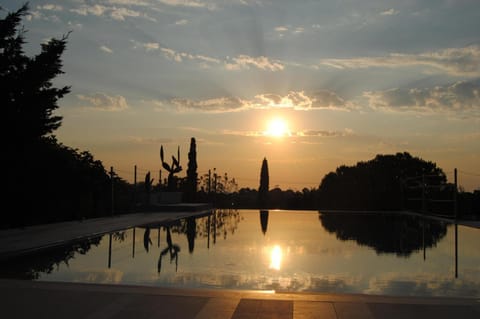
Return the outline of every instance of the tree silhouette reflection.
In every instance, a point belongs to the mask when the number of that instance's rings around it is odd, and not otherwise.
[[[167,235],[166,234],[167,247],[161,251],[158,262],[157,266],[157,270],[159,274],[161,272],[162,262],[163,257],[168,254],[170,255],[170,262],[171,264],[174,259],[175,261],[175,271],[179,270],[178,269],[178,253],[180,252],[180,248],[178,244],[173,244],[171,236],[170,227],[166,227],[166,231]]]
[[[260,210],[260,221],[262,233],[265,235],[267,231],[268,226],[268,222],[269,212],[268,210]]]
[[[172,227],[171,228],[172,233],[186,234],[189,246],[189,252],[193,253],[196,238],[208,238],[207,245],[210,246],[210,238],[213,237],[213,242],[215,245],[217,237],[221,236],[226,240],[229,234],[234,234],[241,219],[240,213],[235,209],[217,209],[207,216],[201,217],[191,217],[181,220],[180,224]]]
[[[149,246],[152,245],[152,242],[150,238],[150,227],[147,226],[145,230],[143,242],[144,243],[144,247],[147,253],[148,253],[149,249]]]
[[[390,253],[398,256],[409,257],[412,253],[426,248],[433,247],[447,234],[447,223],[441,221],[426,219],[416,216],[412,216],[389,213],[382,214],[378,213],[372,214],[350,213],[323,213],[319,212],[319,219],[324,229],[330,233],[334,233],[337,239],[344,241],[349,240],[355,240],[359,245],[366,246],[373,248],[377,254]]]
[[[196,231],[196,219],[193,217],[188,217],[186,223],[187,223],[186,232],[188,243],[188,245],[189,253],[193,253],[195,245]]]
[[[0,259],[0,277],[5,278],[9,278],[35,280],[40,278],[42,274],[49,274],[56,270],[58,270],[62,264],[69,266],[69,261],[74,259],[79,254],[84,255],[94,246],[98,246],[102,238],[101,236],[98,237],[85,239],[80,242],[73,243],[62,246],[55,247],[45,250],[40,250],[26,255],[22,255],[15,257],[10,257],[6,259]]]

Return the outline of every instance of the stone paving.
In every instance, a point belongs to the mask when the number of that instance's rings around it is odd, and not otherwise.
[[[314,294],[299,293],[295,294],[271,293],[248,291],[173,289],[134,286],[25,281],[9,280],[0,280],[0,305],[3,318],[96,318],[132,318],[136,319],[149,318],[235,319],[259,318],[300,319],[320,318],[325,319],[374,319],[378,318],[397,319],[443,318],[476,319],[480,318],[480,301],[473,299],[432,298],[414,298],[356,295]]]

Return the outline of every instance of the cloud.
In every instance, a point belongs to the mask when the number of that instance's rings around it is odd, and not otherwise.
[[[39,10],[56,11],[62,11],[63,9],[64,8],[60,5],[48,4],[43,4],[45,5],[40,5],[36,7]]]
[[[347,102],[333,91],[325,90],[321,90],[313,94],[313,102],[311,108],[316,108],[316,109],[320,108],[327,109],[342,109],[353,108],[352,104]]]
[[[472,112],[480,112],[480,82],[459,81],[448,86],[439,86],[432,88],[421,89],[417,88],[405,89],[394,88],[389,90],[381,91],[365,92],[364,95],[368,100],[369,106],[373,108],[401,110],[430,111]]]
[[[124,8],[126,7],[107,6],[96,4],[94,5],[82,5],[76,8],[70,9],[70,11],[83,16],[91,15],[99,17],[109,15],[113,19],[119,21],[125,21],[125,17],[141,17],[151,21],[155,21],[157,20],[148,16],[148,15],[135,10]]]
[[[206,62],[211,63],[217,64],[220,63],[220,60],[215,58],[210,57],[202,55],[195,55],[194,57],[199,60],[202,61]]]
[[[152,51],[159,50],[166,59],[180,63],[187,60],[199,63],[202,68],[208,68],[214,65],[223,65],[226,70],[237,71],[245,69],[255,68],[268,71],[279,71],[284,69],[283,63],[278,60],[274,60],[264,56],[257,57],[253,57],[246,55],[239,55],[234,58],[226,57],[225,59],[221,59],[200,54],[196,54],[185,52],[177,51],[171,48],[162,46],[158,43],[153,42],[151,43],[143,43],[132,40],[130,41],[134,44],[133,49],[143,48],[147,51]]]
[[[192,54],[184,52],[179,52],[173,49],[167,47],[163,47],[158,43],[155,42],[143,43],[131,40],[134,44],[133,49],[143,48],[146,52],[155,51],[160,51],[164,57],[168,59],[179,63],[188,60],[196,62],[200,64],[202,68],[209,67],[213,64],[220,64],[222,61],[216,58],[198,54]]]
[[[80,7],[76,8],[70,9],[70,11],[84,16],[90,15],[101,16],[104,14],[107,9],[108,8],[102,5],[94,4],[96,5],[89,5],[91,6],[85,5],[81,5]]]
[[[403,54],[395,53],[382,57],[364,57],[341,59],[324,59],[319,64],[341,69],[355,69],[375,67],[395,68],[413,66],[424,66],[436,69],[447,73],[451,75],[460,76],[470,76],[475,77],[480,76],[480,46],[474,45],[461,48],[450,48],[433,52],[417,54]]]
[[[151,2],[142,0],[107,0],[106,2],[110,4],[117,5],[138,6],[151,6],[152,4]]]
[[[304,32],[306,30],[302,27],[298,27],[292,32],[295,34],[299,34]]]
[[[106,94],[102,93],[97,93],[92,95],[77,95],[77,98],[83,101],[87,101],[90,105],[86,106],[86,107],[98,110],[107,111],[122,111],[128,108],[126,99],[122,96],[118,95],[114,96],[110,96]]]
[[[189,7],[192,8],[205,8],[209,10],[215,10],[217,6],[213,3],[207,3],[203,1],[189,0],[159,0],[160,3],[171,6]]]
[[[385,16],[389,16],[396,15],[400,12],[396,10],[395,11],[392,7],[391,9],[381,12],[380,15]]]
[[[184,25],[188,24],[188,20],[184,19],[182,19],[177,21],[176,20],[175,25]]]
[[[349,135],[352,133],[348,131],[335,131],[315,130],[304,130],[296,133],[297,136],[312,137],[339,137]]]
[[[30,21],[33,19],[38,20],[42,19],[41,20],[53,22],[57,22],[61,21],[60,18],[56,15],[47,15],[43,13],[40,11],[31,11],[26,17],[27,20]],[[55,10],[51,9],[53,10],[44,9],[42,10],[53,11]]]
[[[181,98],[177,98],[170,100],[170,103],[174,105],[179,111],[191,110],[195,111],[216,113],[229,112],[239,111],[244,108],[244,104],[240,99],[233,97],[221,97],[217,98],[202,100],[194,100]]]
[[[182,62],[182,55],[181,53],[177,53],[175,50],[168,48],[160,48],[160,49],[164,54],[164,55],[167,59],[176,61],[177,62]]]
[[[225,64],[225,68],[228,70],[232,70],[249,69],[253,67],[264,70],[275,71],[279,71],[284,69],[284,65],[280,61],[276,60],[272,60],[265,56],[253,57],[246,55],[238,55],[237,57],[229,59]]]
[[[287,26],[279,26],[275,28],[275,31],[280,32],[285,32],[289,30]]]
[[[283,108],[297,110],[330,109],[340,109],[347,110],[351,108],[350,103],[345,101],[334,92],[323,90],[309,95],[303,91],[291,91],[285,95],[274,94],[266,93],[257,95],[250,99],[245,99],[237,97],[223,97],[201,100],[194,100],[182,98],[176,98],[161,103],[162,111],[168,105],[174,105],[178,110],[185,111],[193,111],[219,113],[239,111],[251,109],[279,109]]]
[[[110,14],[113,19],[120,21],[124,21],[125,19],[125,17],[138,17],[142,14],[140,12],[124,8],[113,8]]]
[[[112,50],[106,46],[105,45],[101,45],[103,46],[100,46],[100,50],[101,50],[107,53],[112,54],[113,52],[113,50]]]
[[[296,110],[327,109],[345,109],[350,106],[340,97],[334,92],[326,90],[321,90],[311,94],[307,94],[303,91],[290,91],[287,95],[265,94],[256,95],[254,100],[249,101],[251,108],[257,108],[261,109],[268,108],[290,108]]]
[[[305,32],[305,28],[303,27],[293,27],[290,25],[285,25],[281,26],[278,26],[274,28],[275,32],[277,32],[279,37],[281,38],[286,34],[294,35],[298,35],[303,33]]]
[[[143,45],[142,45],[148,53],[149,50],[150,51],[154,50],[158,50],[160,47],[159,43],[149,42],[151,43],[143,43]]]

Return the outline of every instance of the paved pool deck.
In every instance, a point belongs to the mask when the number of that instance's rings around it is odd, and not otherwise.
[[[0,279],[0,313],[2,318],[135,318],[193,318],[197,319],[212,318],[238,319],[251,318],[315,318],[340,319],[358,318],[362,319],[383,318],[391,319],[442,318],[480,318],[480,300],[476,298],[440,298],[398,297],[362,295],[298,293],[283,293],[251,291],[172,289],[138,286],[29,281]],[[200,216],[208,214],[210,210],[194,212],[151,212],[126,215],[13,229],[0,231],[0,259],[13,255],[77,240],[84,237],[97,235],[141,225],[172,221],[191,216]]]
[[[330,319],[375,319],[379,318],[394,319],[454,318],[463,319],[480,319],[480,301],[472,299],[392,297],[382,296],[335,294],[284,293],[245,291],[217,290],[169,289],[151,287],[116,285],[0,280],[0,312],[3,318],[58,318],[119,319],[128,318],[141,319],[146,318],[239,319],[256,318],[305,319],[315,318]]]

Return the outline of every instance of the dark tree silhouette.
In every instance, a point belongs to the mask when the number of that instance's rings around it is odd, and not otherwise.
[[[54,88],[52,82],[54,78],[63,73],[61,56],[65,50],[68,34],[59,39],[52,39],[47,43],[41,45],[41,53],[33,57],[29,57],[25,55],[22,47],[25,43],[24,38],[26,31],[20,28],[21,19],[28,14],[28,3],[18,10],[8,14],[4,19],[0,20],[0,86],[2,90],[0,97],[0,103],[6,116],[5,122],[8,122],[11,130],[10,138],[15,142],[11,145],[28,145],[53,132],[60,127],[62,118],[53,113],[58,107],[57,101],[70,91],[70,87]]]
[[[111,180],[101,162],[97,160],[88,152],[70,148],[58,142],[53,133],[60,127],[62,118],[53,113],[59,106],[57,101],[70,91],[70,87],[55,88],[52,81],[59,75],[63,73],[61,57],[66,47],[68,33],[60,39],[53,39],[41,46],[41,52],[33,57],[26,56],[23,49],[26,31],[21,27],[21,20],[30,12],[27,3],[18,10],[7,14],[0,22],[0,103],[4,112],[3,124],[4,136],[9,141],[3,144],[3,156],[6,169],[4,195],[10,205],[18,205],[0,219],[0,228],[4,228],[101,216],[110,211],[110,200]],[[115,176],[115,208],[117,212],[123,207],[129,207],[129,203],[120,203],[126,200],[127,184]]]
[[[189,253],[192,254],[194,250],[195,244],[195,240],[197,235],[196,230],[197,226],[196,225],[196,218],[194,217],[188,217],[186,220],[186,233],[188,244]]]
[[[319,188],[319,204],[320,208],[342,209],[380,210],[385,209],[400,209],[404,207],[402,192],[402,185],[408,177],[412,177],[425,175],[429,176],[431,184],[444,184],[446,181],[446,177],[443,171],[432,162],[426,161],[416,157],[412,157],[408,152],[391,155],[378,155],[372,160],[365,162],[360,162],[353,166],[341,166],[337,168],[335,172],[328,173],[323,179]]]
[[[262,208],[267,208],[268,206],[268,200],[269,184],[269,180],[268,163],[266,158],[264,158],[262,162],[261,170],[260,175],[260,184],[258,194],[258,201],[261,209]]]
[[[198,173],[197,175],[196,145],[196,141],[193,137],[191,138],[190,149],[188,154],[188,158],[187,179],[187,187],[186,192],[187,202],[194,202],[196,199]]]
[[[319,213],[319,219],[324,229],[330,233],[334,233],[338,239],[343,241],[354,240],[360,245],[373,248],[377,254],[396,254],[397,256],[408,257],[413,253],[426,248],[434,247],[444,238],[447,233],[447,222],[429,219],[425,219],[417,216],[412,216],[397,214],[372,214],[350,213]]]
[[[85,255],[90,249],[99,245],[102,239],[102,235],[97,237],[87,238],[79,242],[70,243],[63,245],[35,251],[28,254],[22,254],[1,259],[0,266],[0,278],[17,279],[36,280],[40,278],[45,274],[51,274],[58,270],[62,264],[69,266],[69,262],[80,255]]]
[[[260,221],[262,233],[265,235],[267,231],[268,227],[268,223],[269,211],[267,210],[260,210]]]

